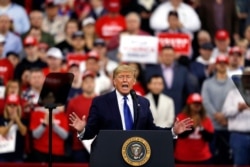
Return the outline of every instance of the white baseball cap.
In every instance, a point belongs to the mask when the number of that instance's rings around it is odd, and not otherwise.
[[[53,57],[59,59],[63,59],[63,55],[60,49],[56,48],[57,47],[54,47],[50,48],[47,52],[47,57]]]
[[[95,24],[96,21],[95,20],[93,17],[89,17],[85,18],[82,22],[82,26],[85,26],[89,24]]]

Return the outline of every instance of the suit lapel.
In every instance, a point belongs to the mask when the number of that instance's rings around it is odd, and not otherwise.
[[[108,98],[109,109],[112,110],[112,117],[114,118],[112,118],[115,123],[116,128],[121,130],[123,129],[121,117],[119,109],[118,104],[116,93],[114,90],[113,92],[111,92],[109,97]]]

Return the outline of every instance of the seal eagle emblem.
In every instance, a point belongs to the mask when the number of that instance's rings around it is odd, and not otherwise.
[[[148,162],[148,161],[150,158],[151,154],[151,150],[150,146],[146,140],[140,137],[131,137],[125,141],[122,147],[122,156],[125,162],[132,166],[141,166]]]

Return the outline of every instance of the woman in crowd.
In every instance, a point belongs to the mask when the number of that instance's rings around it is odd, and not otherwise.
[[[25,136],[27,132],[27,127],[25,122],[22,118],[21,120],[22,112],[21,105],[19,96],[16,94],[11,94],[6,97],[6,99],[4,109],[3,117],[0,117],[0,148],[1,146],[0,153],[0,162],[22,162],[24,153]]]
[[[194,93],[189,95],[186,102],[186,106],[184,108],[182,112],[177,115],[177,119],[182,120],[188,117],[190,117],[193,119],[194,123],[193,127],[191,131],[187,131],[179,135],[178,136],[178,140],[176,141],[175,150],[175,154],[174,152],[176,163],[191,164],[209,164],[212,155],[209,148],[209,143],[212,139],[214,130],[213,127],[211,120],[206,116],[206,113],[202,105],[202,99],[201,95],[197,93]]]

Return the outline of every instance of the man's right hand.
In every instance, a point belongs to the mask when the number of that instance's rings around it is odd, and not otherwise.
[[[72,114],[69,114],[69,118],[71,122],[69,125],[75,129],[76,129],[78,133],[81,133],[84,129],[86,125],[86,118],[84,114],[81,120],[77,115],[75,115],[77,114],[73,112]]]

